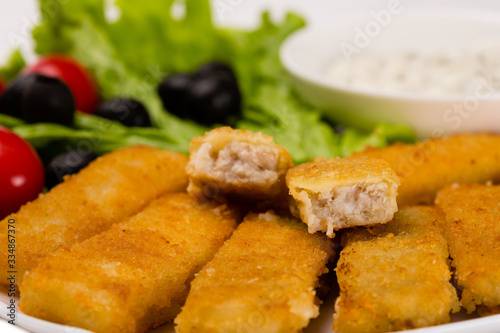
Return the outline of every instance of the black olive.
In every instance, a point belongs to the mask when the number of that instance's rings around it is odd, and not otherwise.
[[[165,109],[171,113],[183,119],[190,118],[190,116],[187,112],[186,101],[186,94],[188,86],[192,83],[192,75],[181,73],[174,74],[167,77],[161,82],[158,88],[158,93],[163,103]]]
[[[57,156],[53,159],[49,163],[46,168],[46,186],[49,190],[55,186],[63,181],[63,176],[73,174],[78,172],[85,167],[91,162],[97,158],[97,156],[94,152],[77,150],[76,151],[72,151]]]
[[[220,123],[230,122],[241,114],[241,95],[235,74],[229,66],[220,62],[210,62],[200,67],[193,75],[181,73],[171,75],[163,80],[158,88],[158,92],[163,102],[165,109],[171,113],[183,119],[190,119],[201,124],[210,125]]]
[[[75,112],[75,102],[71,91],[68,86],[59,79],[36,75],[36,78],[33,82],[26,90],[24,96],[24,101],[23,118],[29,123],[36,123],[43,122],[56,123],[67,126],[72,126]]]
[[[33,83],[34,77],[33,75],[28,75],[26,76],[21,76],[10,82],[3,93],[0,97],[0,113],[8,115],[14,117],[18,118],[22,118],[22,108],[21,106],[23,97],[23,93],[26,88]]]
[[[215,62],[210,62],[200,67],[195,74],[195,78],[221,76],[227,77],[227,78],[236,82],[237,80],[235,75],[232,69],[226,64],[219,62],[213,61]]]
[[[73,122],[75,110],[75,102],[71,91],[65,83],[58,79],[52,78],[37,74],[30,74],[28,75],[19,77],[10,83],[0,98],[0,113],[4,113],[24,120],[29,123],[37,123],[42,122],[55,123],[67,126],[71,126]]]
[[[95,111],[95,115],[108,119],[121,122],[123,125],[131,127],[151,127],[151,121],[148,113],[143,104],[136,100],[127,98],[116,98],[104,102],[99,105]]]
[[[217,76],[210,77],[206,76],[193,80],[192,84],[188,87],[186,98],[188,112],[193,120],[201,124],[208,125],[219,123],[223,123],[231,116],[236,117],[241,114],[241,95],[238,87],[237,82],[226,78]]]

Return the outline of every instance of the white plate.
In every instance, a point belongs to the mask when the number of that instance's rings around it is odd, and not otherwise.
[[[462,313],[452,315],[452,323],[427,328],[411,330],[407,332],[424,333],[467,333],[471,332],[478,333],[500,333],[500,315],[496,315],[482,318],[475,318]],[[89,331],[74,327],[61,325],[38,319],[24,314],[17,307],[16,314],[16,325],[30,332],[37,333],[90,333]],[[311,321],[309,325],[304,331],[304,333],[332,333],[331,327],[333,323],[334,303],[336,296],[336,292],[332,292],[321,307],[319,317]],[[149,331],[148,333],[174,333],[173,325],[171,323]],[[2,324],[6,324],[6,311],[0,311],[0,331],[3,333],[22,333],[17,330],[8,331],[4,330]],[[4,293],[0,293],[0,308],[5,310],[11,299]],[[15,303],[18,304],[18,299]]]

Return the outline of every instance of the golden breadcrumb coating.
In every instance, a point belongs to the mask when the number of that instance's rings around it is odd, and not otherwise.
[[[21,309],[26,314],[49,321],[83,328],[99,333],[109,333],[146,332],[149,328],[158,326],[173,319],[180,309],[188,293],[189,283],[196,272],[206,264],[236,227],[237,214],[225,205],[211,205],[197,203],[185,193],[165,194],[152,202],[140,213],[81,243],[61,249],[43,259],[38,267],[27,273],[21,285]]]
[[[236,130],[229,127],[221,127],[208,132],[203,137],[196,137],[191,140],[190,153],[190,159],[186,170],[189,177],[188,192],[193,195],[199,195],[212,199],[220,195],[243,200],[257,200],[274,199],[281,196],[286,195],[285,173],[293,164],[292,158],[284,147],[274,143],[272,137],[261,133],[257,133],[246,130]]]
[[[24,205],[18,212],[7,217],[0,223],[0,247],[7,249],[7,221],[13,218],[16,231],[16,258],[17,282],[20,282],[25,271],[35,267],[39,260],[60,247],[82,241],[108,228],[113,224],[140,211],[148,202],[163,193],[181,191],[185,190],[187,183],[187,177],[184,170],[188,157],[178,153],[142,146],[137,146],[118,150],[100,157],[77,174],[67,177],[64,182],[54,187],[51,191]],[[6,257],[1,258],[0,286],[6,284],[6,272],[10,270],[7,266]]]
[[[396,197],[400,182],[397,176],[386,161],[380,159],[358,158],[338,159],[324,159],[302,164],[292,168],[287,172],[286,181],[293,199],[291,212],[296,213],[295,205],[297,207],[303,222],[307,224],[310,234],[319,231],[326,232],[327,236],[334,237],[334,231],[343,228],[362,225],[370,225],[390,221],[397,210]]]
[[[386,332],[423,327],[450,322],[450,311],[459,311],[459,304],[455,290],[450,281],[451,275],[448,263],[448,251],[443,229],[444,216],[436,207],[415,206],[403,209],[397,212],[393,221],[383,225],[378,225],[368,228],[357,228],[346,231],[342,238],[343,247],[336,269],[338,282],[340,287],[340,295],[336,302],[333,329],[339,333],[362,332]]]
[[[305,225],[296,220],[280,217],[269,211],[263,214],[248,216],[210,262],[197,275],[191,285],[191,290],[180,315],[175,319],[177,333],[200,332],[299,332],[308,324],[309,320],[319,314],[319,301],[316,296],[315,289],[319,283],[319,277],[328,271],[326,265],[334,256],[333,243],[326,236],[319,234],[310,235],[305,229]]]
[[[488,181],[500,182],[500,136],[487,134],[464,134],[436,139],[434,138],[411,145],[398,143],[382,149],[375,149],[369,148],[365,152],[354,154],[353,157],[365,156],[375,158],[386,159],[400,178],[401,184],[397,200],[399,207],[417,204],[433,204],[436,193],[443,187],[455,183],[467,184],[472,183],[484,183]]]
[[[437,196],[436,202],[442,209],[446,215],[446,234],[452,259],[452,264],[455,268],[455,279],[462,291],[461,301],[463,306],[469,313],[474,311],[477,305],[479,314],[500,313],[500,186],[474,185],[451,185],[440,191]]]

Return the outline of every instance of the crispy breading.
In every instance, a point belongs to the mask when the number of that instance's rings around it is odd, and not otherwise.
[[[229,127],[221,127],[208,132],[203,137],[196,137],[191,140],[190,153],[190,159],[186,169],[189,177],[188,192],[193,195],[202,196],[212,199],[220,195],[228,198],[253,201],[271,199],[286,195],[285,173],[293,164],[292,158],[283,146],[275,144],[271,136],[246,130],[236,130]]]
[[[326,265],[334,255],[333,242],[321,234],[308,234],[304,224],[292,219],[279,217],[270,211],[262,214],[248,216],[210,262],[198,274],[191,284],[191,290],[180,315],[175,319],[177,333],[199,332],[298,332],[307,325],[310,319],[315,317],[319,314],[318,300],[315,292],[320,276],[328,271]]]
[[[49,192],[26,204],[18,212],[7,217],[0,223],[0,247],[7,249],[7,220],[15,220],[16,235],[16,261],[17,279],[19,283],[25,271],[34,267],[40,259],[62,246],[69,245],[86,239],[108,228],[113,224],[140,211],[151,200],[166,192],[184,191],[187,184],[187,178],[184,169],[188,159],[185,155],[150,147],[138,146],[118,150],[100,157],[79,173],[68,177]],[[2,257],[1,263],[0,284],[5,285],[8,268],[6,257]]]
[[[444,215],[435,207],[416,206],[403,209],[397,212],[392,222],[367,228],[357,228],[346,231],[342,238],[343,247],[336,269],[338,282],[340,287],[340,296],[336,300],[333,329],[339,333],[360,332],[387,332],[435,325],[450,322],[450,311],[458,311],[459,305],[455,289],[450,282],[451,275],[448,263],[448,251],[443,229]]]
[[[474,185],[451,185],[440,191],[437,196],[436,202],[446,214],[446,234],[452,259],[452,264],[455,268],[455,278],[462,291],[461,302],[469,313],[475,310],[477,306],[480,313],[498,313],[500,309],[500,186]]]
[[[401,183],[397,200],[399,207],[417,204],[432,204],[436,194],[442,187],[455,183],[467,184],[472,183],[484,183],[488,181],[500,182],[500,136],[487,134],[465,134],[435,139],[431,139],[412,145],[398,143],[383,149],[368,149],[364,152],[352,155],[355,157],[366,156],[368,157],[386,159],[400,178]]]
[[[293,206],[297,206],[302,221],[307,224],[310,234],[319,231],[326,232],[327,236],[334,237],[334,231],[343,228],[362,225],[370,225],[390,221],[397,210],[396,196],[400,182],[397,176],[386,161],[379,159],[360,158],[338,159],[324,159],[302,164],[292,168],[287,172],[286,179],[287,185],[294,200],[291,211],[296,212]]]
[[[67,248],[62,248],[41,261],[39,266],[27,273],[21,285],[21,296],[20,305],[23,312],[41,319],[87,329],[97,332],[110,333],[144,332],[149,328],[158,326],[174,318],[179,311],[188,293],[189,283],[199,269],[212,258],[215,253],[236,227],[237,213],[225,205],[203,204],[197,202],[184,193],[165,194],[152,202],[140,213],[83,242]]]

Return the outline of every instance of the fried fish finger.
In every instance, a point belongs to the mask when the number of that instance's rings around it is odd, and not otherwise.
[[[188,293],[189,283],[199,269],[212,258],[215,253],[236,227],[237,213],[226,205],[204,204],[198,203],[185,193],[165,194],[152,202],[140,213],[81,243],[59,250],[43,259],[38,267],[27,273],[21,285],[21,308],[26,314],[50,321],[83,328],[99,333],[111,333],[144,332],[149,328],[158,326],[173,319],[179,311]]]
[[[444,216],[436,207],[415,206],[398,211],[393,221],[383,225],[377,225],[370,228],[358,228],[346,231],[342,238],[343,247],[336,269],[338,282],[340,287],[340,295],[336,300],[333,329],[339,333],[362,332],[387,332],[435,325],[450,322],[450,311],[458,312],[459,304],[455,289],[450,282],[451,275],[448,263],[448,251],[443,228]]]
[[[298,332],[307,325],[310,319],[315,317],[319,314],[318,300],[314,291],[319,283],[319,276],[327,272],[326,264],[331,260],[334,254],[333,243],[323,234],[308,234],[303,223],[295,220],[280,217],[271,212],[248,216],[210,262],[198,274],[191,284],[191,290],[180,315],[175,319],[177,333],[198,332]]]
[[[413,145],[403,144],[395,144],[386,148],[378,149],[369,148],[364,152],[352,155],[355,157],[365,156],[373,158],[380,158],[386,160],[400,177],[401,183],[397,200],[399,207],[417,204],[432,204],[436,194],[440,189],[453,183],[469,184],[473,183],[500,182],[500,136],[487,134],[464,134],[437,139],[433,138]]]
[[[190,150],[190,159],[186,170],[189,177],[188,193],[195,195],[201,195],[210,199],[219,195],[242,200],[256,200],[274,199],[281,196],[286,195],[285,173],[293,164],[291,157],[284,147],[274,143],[272,137],[261,133],[256,133],[246,130],[235,130],[228,127],[222,127],[208,132],[202,137],[192,138]]]
[[[461,301],[464,308],[470,313],[477,309],[480,314],[500,313],[500,186],[474,185],[452,185],[440,191],[437,196],[436,202],[446,215],[446,234],[452,259],[452,264],[455,268],[455,280],[462,290]]]
[[[362,158],[352,159],[325,159],[303,164],[290,169],[286,176],[286,181],[294,201],[292,204],[297,206],[302,221],[307,224],[310,234],[319,231],[326,232],[327,236],[334,237],[334,231],[343,228],[355,226],[376,224],[390,221],[397,210],[396,196],[400,182],[397,176],[385,160]]]
[[[149,147],[138,146],[118,150],[99,158],[77,174],[70,177],[47,193],[41,195],[35,200],[23,206],[18,212],[7,217],[0,223],[0,247],[7,249],[7,228],[9,219],[15,221],[16,235],[16,266],[18,283],[22,278],[24,272],[36,266],[39,260],[60,247],[82,241],[104,230],[141,210],[151,200],[166,192],[184,191],[187,184],[187,177],[184,170],[188,158],[181,154]],[[1,285],[6,285],[7,271],[13,270],[8,268],[6,257],[1,260]]]

